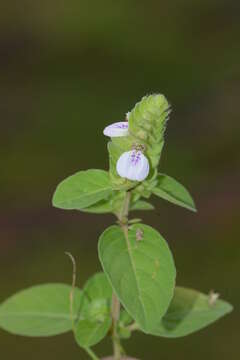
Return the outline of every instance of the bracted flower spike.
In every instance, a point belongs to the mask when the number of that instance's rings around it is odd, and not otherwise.
[[[149,164],[148,160],[143,153],[139,150],[134,149],[134,150],[129,151],[122,154],[119,159],[118,159],[116,168],[118,173],[120,177],[126,178],[130,180],[137,181],[143,181],[148,176],[149,172]]]
[[[126,121],[122,121],[124,122],[117,122],[110,125],[105,128],[103,132],[104,134],[105,135],[111,137],[118,137],[127,136],[128,134],[128,122]]]

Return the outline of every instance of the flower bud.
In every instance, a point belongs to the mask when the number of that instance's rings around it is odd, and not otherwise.
[[[111,137],[118,137],[127,136],[128,134],[128,122],[126,121],[122,122],[117,122],[110,125],[105,128],[103,132],[104,134],[105,135]]]
[[[116,165],[117,173],[118,173],[120,177],[126,178],[130,180],[137,181],[143,181],[148,176],[149,172],[149,164],[148,160],[141,151],[135,150],[131,150],[133,151],[124,152],[120,157],[117,162],[117,167]]]

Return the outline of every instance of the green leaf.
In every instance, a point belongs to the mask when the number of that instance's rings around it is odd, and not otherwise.
[[[95,204],[83,209],[82,210],[82,211],[90,213],[102,214],[107,213],[114,213],[120,210],[118,209],[121,208],[125,197],[125,193],[123,192],[115,191],[106,199],[101,200]]]
[[[123,324],[125,326],[130,325],[133,321],[133,319],[124,308],[122,308],[120,314],[119,322]]]
[[[104,270],[121,302],[129,313],[141,327],[143,331],[148,332],[159,324],[159,317],[161,318],[167,310],[173,295],[175,283],[175,269],[172,255],[166,242],[158,232],[149,226],[141,224],[134,224],[128,232],[128,238],[126,239],[121,229],[117,226],[112,226],[105,230],[101,236],[99,242],[99,256]],[[137,240],[140,231],[142,235],[141,240]]]
[[[95,204],[81,210],[84,212],[90,213],[101,214],[109,213],[113,212],[113,209],[111,204],[109,200],[101,200]]]
[[[77,328],[75,332],[75,337],[76,341],[79,346],[84,348],[93,346],[101,341],[107,334],[111,326],[111,320],[110,316],[103,321],[92,320],[88,319],[82,320],[77,324]]]
[[[129,225],[134,224],[135,224],[143,221],[142,220],[141,218],[134,218],[129,220],[128,219],[128,224],[131,224]]]
[[[60,183],[57,188],[53,197],[53,206],[63,209],[75,209],[80,210],[88,207],[109,196],[112,192],[112,188],[108,173],[102,170],[90,169],[92,170],[81,171],[69,177]]]
[[[90,300],[99,299],[111,299],[112,297],[112,288],[106,276],[103,272],[99,272],[92,276],[86,283],[83,290],[83,296],[88,296],[86,297]]]
[[[71,286],[63,284],[45,284],[32,287],[21,291],[11,297],[1,304],[0,309],[0,327],[9,332],[15,334],[27,336],[50,336],[64,333],[72,329],[72,320],[70,314],[70,298]],[[73,318],[75,319],[77,315],[77,305],[79,304],[81,296],[81,292],[79,289],[75,289],[74,294],[74,311]]]
[[[185,336],[201,329],[209,325],[228,313],[232,311],[232,306],[228,303],[222,300],[217,300],[211,304],[209,295],[206,295],[194,290],[180,287],[177,287],[172,301],[167,312],[162,319],[159,325],[155,330],[150,333],[153,335],[172,338]]]
[[[130,210],[154,210],[154,206],[146,201],[140,200],[137,201],[137,202],[131,205]]]
[[[75,338],[79,346],[84,347],[90,347],[96,344],[102,340],[106,335],[111,325],[111,318],[110,314],[112,293],[112,289],[108,280],[107,279],[105,274],[101,272],[96,274],[88,280],[83,290],[83,302],[82,304],[85,310],[84,313],[84,318],[77,322],[75,332]]]
[[[186,208],[192,211],[196,211],[196,208],[193,200],[191,196],[184,186],[171,177],[164,174],[159,174],[157,178],[158,182],[156,187],[152,190],[154,194],[172,203]]]

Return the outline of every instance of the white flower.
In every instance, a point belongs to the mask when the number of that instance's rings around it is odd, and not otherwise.
[[[105,135],[111,137],[118,137],[127,136],[128,134],[128,122],[124,121],[125,122],[117,122],[110,125],[105,128],[103,132],[104,134]]]
[[[120,157],[117,162],[117,172],[121,177],[136,181],[142,181],[148,176],[149,172],[149,164],[148,160],[141,151],[137,150],[131,150],[133,151],[124,152]]]

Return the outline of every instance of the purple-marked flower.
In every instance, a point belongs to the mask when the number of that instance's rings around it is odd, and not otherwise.
[[[124,152],[120,157],[117,162],[117,172],[121,177],[126,178],[130,180],[137,181],[142,181],[148,176],[149,172],[149,164],[148,160],[141,151],[137,150],[131,150],[133,151]]]
[[[118,137],[127,136],[128,134],[128,122],[124,121],[125,122],[117,122],[110,125],[105,128],[103,132],[104,134],[105,135],[111,137]]]

